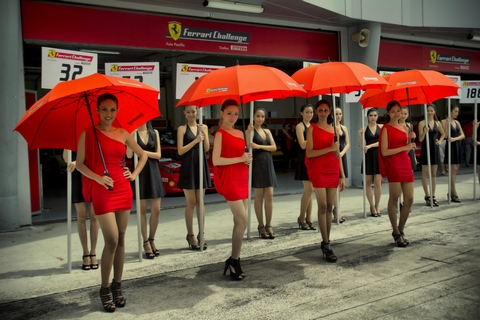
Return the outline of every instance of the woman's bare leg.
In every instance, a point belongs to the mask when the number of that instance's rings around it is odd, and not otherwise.
[[[149,235],[149,239],[155,239],[156,232],[158,227],[160,217],[161,199],[162,198],[156,198],[154,199],[150,199],[151,213],[149,225],[150,225]],[[155,251],[157,248],[153,241],[154,240],[150,240],[150,245],[152,250]]]
[[[258,223],[258,225],[260,228],[265,226],[263,219],[263,208],[264,190],[266,189],[260,188],[254,188],[255,196],[254,204],[254,208],[256,216]]]
[[[266,225],[271,227],[271,223],[273,214],[273,187],[269,187],[264,189],[264,194],[263,196],[265,200],[265,209]]]
[[[115,213],[115,217],[118,230],[118,243],[116,248],[115,255],[113,263],[114,275],[113,280],[116,282],[121,282],[122,278],[124,264],[125,252],[125,238],[126,228],[127,228],[130,215],[130,210],[122,210],[124,211],[119,211]]]
[[[248,220],[247,215],[245,209],[246,203],[242,200],[235,201],[229,201],[228,203],[233,215],[234,225],[232,235],[232,252],[231,257],[234,259],[239,259],[244,235],[244,234],[248,224]]]
[[[374,183],[375,203],[375,210],[377,214],[380,214],[381,213],[379,208],[382,191],[382,177],[380,174],[376,174],[374,177]]]
[[[310,181],[303,181],[304,191],[302,195],[301,202],[299,220],[300,222],[304,222],[309,219],[309,222],[312,222],[311,217],[312,219],[312,201],[313,187]]]
[[[101,284],[103,288],[109,287],[109,283],[111,270],[114,263],[115,253],[116,253],[119,237],[119,230],[117,224],[115,213],[111,212],[106,214],[98,215],[97,217],[99,224],[101,228],[104,239],[105,245],[102,253],[101,262]]]

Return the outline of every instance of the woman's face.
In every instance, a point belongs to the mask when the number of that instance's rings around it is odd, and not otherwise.
[[[340,108],[336,108],[335,113],[337,125],[338,123],[339,125],[342,119],[343,113],[342,115],[342,110]]]
[[[313,109],[312,107],[306,107],[302,113],[301,111],[302,119],[305,121],[310,122],[313,117],[314,114]]]
[[[265,112],[262,110],[258,110],[255,112],[254,119],[255,125],[260,126],[264,123],[265,119]]]
[[[109,99],[105,99],[107,100],[102,101],[99,106],[97,110],[101,122],[106,124],[110,124],[115,120],[116,116],[118,110],[117,105],[114,100]]]
[[[229,126],[233,127],[238,119],[239,115],[239,107],[234,105],[232,105],[225,107],[225,109],[221,112],[221,116],[223,120],[223,122]]]
[[[401,111],[401,115],[400,119],[404,121],[406,121],[407,117],[408,119],[409,113],[409,112],[407,108],[402,108]]]
[[[433,118],[436,113],[435,109],[433,107],[429,106],[428,108],[427,106],[427,115],[429,118]]]
[[[454,119],[458,117],[459,112],[459,108],[455,107],[457,108],[454,108],[451,112],[451,117]]]
[[[401,110],[400,106],[396,105],[397,106],[392,107],[388,113],[391,119],[397,122],[398,122],[399,118],[400,120],[401,114]]]
[[[184,113],[186,117],[187,121],[195,121],[198,112],[197,111],[197,107],[195,106],[186,106],[184,110]]]
[[[378,113],[375,111],[373,111],[368,114],[368,122],[371,123],[376,123],[378,118]]]
[[[328,105],[324,103],[321,103],[316,109],[317,116],[321,119],[326,120],[328,116],[330,113],[330,109]]]

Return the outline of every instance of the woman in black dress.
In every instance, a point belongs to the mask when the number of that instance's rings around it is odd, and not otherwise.
[[[153,128],[150,122],[146,122],[137,129],[137,142],[147,155],[148,159],[144,167],[139,176],[140,192],[140,205],[141,229],[144,245],[145,254],[147,259],[152,259],[161,254],[156,247],[154,241],[159,221],[161,198],[165,196],[165,192],[158,165],[158,160],[161,156],[161,151],[159,135],[158,131]],[[147,200],[150,200],[151,214],[149,224],[150,229],[148,233],[147,228],[146,215],[147,209]],[[133,156],[133,151],[127,148],[127,157],[130,158]]]
[[[445,137],[445,133],[441,124],[436,115],[436,106],[430,103],[427,107],[427,115],[426,120],[420,121],[418,125],[419,137],[419,141],[422,142],[421,151],[420,162],[422,166],[422,184],[425,196],[424,198],[427,206],[430,206],[432,202],[434,207],[439,205],[435,197],[436,185],[436,175],[438,166],[440,162],[440,145]],[[429,191],[428,180],[429,175],[428,168],[428,156],[430,159],[432,182],[432,193],[430,197]],[[426,140],[425,138],[428,131],[429,153],[427,151]]]
[[[365,184],[367,199],[370,205],[370,210],[371,216],[376,217],[382,216],[379,209],[379,205],[382,191],[382,178],[380,172],[378,160],[378,141],[382,125],[377,124],[378,117],[378,113],[377,109],[373,108],[367,111],[368,123],[366,127],[359,130],[358,132],[360,136],[360,147],[364,150],[365,154],[366,179]],[[374,190],[375,202],[373,202],[371,186],[372,182],[374,185]],[[363,173],[363,163],[362,165],[362,169],[361,173]],[[365,138],[365,146],[363,146],[364,140]]]
[[[450,116],[443,120],[442,119],[442,124],[444,132],[448,136],[450,126],[450,137],[447,137],[447,142],[446,144],[444,161],[445,165],[448,165],[448,156],[450,146],[451,148],[451,171],[448,173],[451,175],[450,186],[451,191],[451,195],[447,195],[447,197],[450,196],[452,202],[461,202],[458,196],[456,189],[456,178],[459,167],[461,163],[462,158],[461,151],[461,143],[465,136],[463,132],[462,128],[459,122],[455,120],[458,116],[459,112],[459,107],[454,105],[451,109]]]
[[[273,209],[273,188],[277,186],[277,181],[271,152],[276,151],[276,145],[270,130],[262,127],[265,121],[265,110],[261,108],[255,110],[254,115],[254,126],[250,124],[246,133],[247,141],[249,141],[253,132],[253,142],[250,144],[253,150],[252,173],[252,186],[255,191],[255,201],[254,206],[257,219],[259,236],[263,239],[275,239],[275,234],[272,229],[271,224]],[[266,224],[263,223],[263,203],[265,207],[265,218]]]
[[[179,126],[177,132],[177,145],[178,153],[182,158],[182,165],[180,169],[180,174],[178,187],[184,190],[186,200],[185,219],[187,230],[186,240],[188,244],[189,249],[199,251],[200,247],[197,241],[201,238],[199,233],[195,239],[195,234],[193,230],[193,215],[194,209],[196,209],[198,225],[200,225],[201,213],[203,213],[203,225],[205,228],[205,218],[204,207],[200,209],[199,150],[199,144],[203,141],[204,150],[203,159],[203,188],[202,192],[204,193],[206,188],[212,187],[207,161],[205,154],[209,151],[210,147],[208,136],[208,126],[201,124],[197,124],[197,116],[198,112],[196,106],[185,106],[184,111],[187,121],[186,125]],[[205,241],[203,245],[203,250],[207,250],[207,244]]]
[[[336,107],[335,111],[336,123],[336,131],[339,138],[339,144],[340,156],[342,160],[342,164],[344,172],[345,178],[349,177],[348,176],[347,156],[346,153],[350,147],[350,141],[348,132],[348,128],[344,125],[341,124],[342,119],[343,115],[341,107]],[[339,223],[345,222],[345,218],[338,211],[336,207],[333,210],[334,219],[333,222],[337,222],[337,219],[339,219]],[[340,203],[340,191],[337,196],[339,196],[338,203]]]
[[[313,107],[311,104],[306,104],[301,107],[300,111],[302,122],[296,125],[296,135],[299,146],[297,157],[297,161],[295,173],[295,180],[299,180],[303,182],[303,186],[304,190],[302,195],[300,209],[300,216],[296,219],[300,229],[305,230],[316,230],[312,217],[312,202],[313,186],[309,179],[307,169],[305,163],[305,151],[307,143],[306,142],[307,132],[314,114]]]

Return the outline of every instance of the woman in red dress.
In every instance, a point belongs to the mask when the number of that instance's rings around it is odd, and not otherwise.
[[[220,111],[220,127],[215,134],[212,160],[214,165],[215,187],[218,193],[225,197],[233,214],[234,221],[234,225],[232,237],[232,250],[231,257],[225,261],[224,276],[228,268],[230,271],[230,276],[232,280],[242,280],[245,276],[240,265],[240,254],[243,238],[248,222],[246,211],[246,200],[248,197],[248,165],[252,159],[252,154],[245,152],[245,141],[242,131],[233,129],[239,115],[239,105],[235,100],[229,99],[222,104]]]
[[[397,246],[400,247],[406,247],[409,243],[403,232],[413,202],[414,180],[410,159],[408,153],[411,149],[415,149],[415,143],[410,142],[410,136],[408,128],[404,124],[399,124],[399,120],[401,116],[401,108],[399,102],[392,101],[387,104],[387,122],[381,130],[379,141],[379,160],[381,175],[388,178],[389,188],[388,214],[393,230],[392,235]],[[404,198],[404,203],[400,211],[400,217],[397,225],[397,203],[402,193]]]
[[[339,148],[339,143],[334,134],[335,128],[330,124],[333,122],[332,109],[328,100],[321,100],[317,102],[315,110],[318,120],[309,127],[307,135],[306,156],[305,160],[309,178],[314,188],[318,205],[318,218],[322,240],[321,247],[323,255],[328,262],[336,262],[337,258],[333,252],[330,245],[330,234],[332,218],[332,214],[326,214],[327,212],[331,213],[335,201],[337,186],[342,190],[345,188],[345,179]]]
[[[103,233],[105,246],[101,257],[101,276],[102,280],[100,295],[104,310],[108,312],[114,312],[116,307],[125,307],[126,299],[122,296],[121,284],[124,262],[125,249],[124,244],[125,234],[132,204],[132,192],[130,184],[139,174],[147,161],[147,156],[143,150],[126,130],[112,126],[118,111],[118,100],[114,95],[107,93],[99,96],[97,100],[97,112],[101,121],[97,126],[86,128],[81,134],[78,141],[76,167],[84,176],[83,183],[83,194],[86,201],[93,203],[94,210]],[[125,166],[125,160],[126,146],[132,149],[139,157],[138,165],[132,173]],[[101,146],[105,162],[109,175],[105,175],[96,139],[94,133],[94,129]],[[109,282],[112,265],[114,270],[114,277],[109,288]]]

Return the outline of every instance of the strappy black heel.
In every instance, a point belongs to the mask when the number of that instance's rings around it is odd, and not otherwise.
[[[100,296],[104,310],[107,312],[114,312],[116,308],[111,292],[109,287],[103,288],[105,287],[101,287],[100,292]]]
[[[435,198],[435,196],[432,196],[432,202],[434,207],[438,207],[439,205],[439,204]]]
[[[266,231],[265,226],[258,226],[257,229],[259,234],[259,238],[264,239],[268,239]],[[262,230],[262,228],[264,232],[263,233],[259,230]]]
[[[227,270],[227,268],[230,272],[230,276],[231,280],[235,280],[237,281],[242,280],[245,276],[245,275],[241,268],[240,263],[240,259],[234,259],[231,257],[225,261],[225,266],[223,274],[225,277]],[[232,271],[233,268],[233,273]]]
[[[91,269],[91,263],[89,264],[84,264],[83,261],[85,258],[90,258],[90,255],[83,255],[82,258],[82,268],[81,266],[82,270],[83,270],[87,271]]]
[[[186,236],[186,240],[188,244],[189,249],[194,250],[200,250],[200,246],[198,244],[194,244],[190,243],[189,238],[190,237],[196,238],[194,234],[191,235],[187,234]]]
[[[405,234],[402,232],[400,232],[400,233],[402,237],[404,242],[407,243],[408,246],[409,242],[405,237]]]
[[[298,226],[299,224],[299,229],[304,230],[310,230],[310,229],[309,225],[305,222],[301,222],[299,217],[297,220]]]
[[[328,262],[333,263],[337,262],[337,256],[336,256],[331,248],[329,249],[326,248],[327,245],[330,245],[330,241],[327,243],[321,242],[321,247],[323,259],[324,259]]]
[[[397,246],[398,247],[404,247],[408,246],[409,243],[406,242],[402,236],[402,234],[394,234],[392,231],[392,237],[394,238],[394,242]]]
[[[274,232],[273,231],[272,227],[267,225],[266,227],[265,225],[265,230],[270,229],[270,232],[266,231],[268,232],[266,232],[270,240],[271,238],[272,240],[275,239],[276,236]],[[308,225],[308,222],[307,223]]]
[[[312,223],[314,222],[308,222],[310,221],[306,220],[306,223],[310,229],[311,230],[317,230],[316,226]]]
[[[112,278],[112,282],[110,288],[116,308],[117,307],[123,308],[126,304],[126,300],[122,293],[121,284],[120,282],[115,282]]]
[[[99,264],[97,263],[95,264],[91,263],[90,265],[90,269],[93,270],[97,270],[99,268]],[[89,255],[90,257],[92,263],[93,261],[92,257],[96,257],[96,254],[91,254]]]
[[[426,203],[426,206],[431,206],[431,203],[430,196],[425,196],[424,199]]]
[[[206,250],[208,247],[207,243],[205,242],[205,238],[204,236],[203,250]],[[197,238],[198,243],[200,243],[200,237],[198,233]]]
[[[145,240],[143,245],[145,253],[146,259],[153,259],[155,258],[155,254],[151,251],[152,252],[147,252],[145,246],[146,244],[150,244],[149,243],[148,239],[146,242]]]
[[[151,249],[155,256],[159,256],[160,254],[160,252],[156,247],[154,243],[154,240],[156,239],[148,238],[148,240],[150,244]]]

